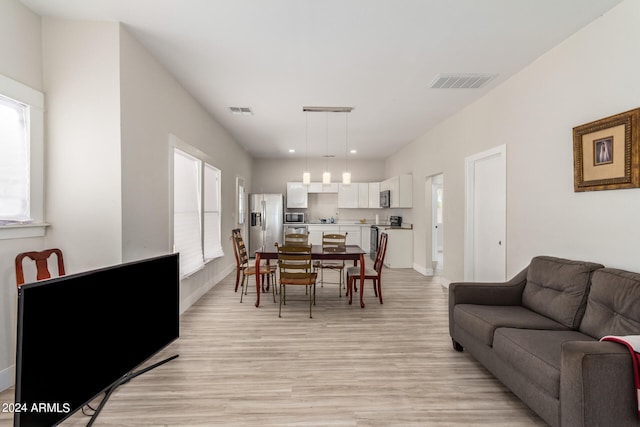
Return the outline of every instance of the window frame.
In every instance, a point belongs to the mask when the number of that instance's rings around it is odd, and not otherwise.
[[[23,223],[7,225],[0,225],[0,240],[21,238],[38,237],[44,236],[48,223],[44,222],[44,97],[43,93],[0,74],[0,94],[15,101],[27,106],[29,144],[30,180],[29,213],[32,221]]]
[[[201,248],[203,256],[203,267],[215,259],[225,256],[222,247],[222,193],[221,195],[222,170],[215,166],[210,156],[183,141],[174,134],[169,134],[169,194],[170,198],[169,203],[170,231],[169,235],[170,239],[170,246],[173,251],[174,245],[174,229],[175,225],[174,218],[174,158],[175,150],[181,151],[194,158],[200,162],[199,167],[199,178],[198,182],[200,197],[200,222]],[[220,239],[219,246],[220,250],[218,254],[211,258],[206,258],[204,245],[205,233],[205,209],[204,202],[205,196],[204,171],[207,165],[218,172],[217,186],[218,206],[219,211],[218,234]],[[181,274],[181,279],[187,278],[201,270],[202,268]]]

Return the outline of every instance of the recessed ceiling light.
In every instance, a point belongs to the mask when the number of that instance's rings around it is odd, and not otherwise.
[[[289,149],[288,152],[291,153],[295,153],[295,149]]]
[[[355,149],[351,149],[350,152],[352,154],[356,154],[357,152],[357,150]]]
[[[232,114],[237,115],[253,115],[253,112],[250,107],[229,107],[230,110]]]

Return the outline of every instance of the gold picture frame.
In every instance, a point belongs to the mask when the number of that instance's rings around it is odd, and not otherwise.
[[[640,187],[640,108],[622,113],[578,126],[573,128],[574,176],[574,192],[635,188]]]

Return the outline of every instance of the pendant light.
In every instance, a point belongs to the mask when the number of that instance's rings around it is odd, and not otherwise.
[[[331,173],[330,173],[328,164],[329,162],[328,146],[329,140],[329,133],[328,135],[329,125],[328,127],[329,115],[327,111],[326,116],[326,156],[325,154],[326,160],[326,167],[325,171],[322,176],[322,183],[325,184],[330,184],[331,182]]]
[[[309,169],[309,164],[308,143],[308,112],[305,112],[306,118],[306,168],[304,172],[303,173],[303,177],[302,179],[303,185],[309,185],[311,181],[311,179]]]
[[[345,112],[345,144],[346,148],[345,149],[345,171],[342,176],[342,181],[343,185],[351,185],[351,174],[349,170],[348,161],[348,156],[349,152],[348,147],[348,112]]]

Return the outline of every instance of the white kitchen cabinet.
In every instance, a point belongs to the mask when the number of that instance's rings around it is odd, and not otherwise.
[[[366,253],[370,253],[371,230],[371,225],[362,225],[361,227],[360,225],[361,231],[361,241],[360,246]]]
[[[380,208],[380,191],[381,191],[379,182],[372,182],[368,184],[368,208]]]
[[[286,202],[287,208],[308,208],[307,186],[300,182],[287,182],[287,187]]]
[[[358,208],[359,194],[359,185],[354,183],[350,184],[344,184],[340,183],[338,187],[338,208]]]
[[[342,234],[347,233],[347,237],[346,244],[361,245],[361,227],[356,224],[343,225],[335,224],[308,224],[309,238],[309,242],[313,245],[322,245],[322,237],[323,233],[328,234]]]
[[[413,229],[393,228],[386,228],[380,231],[388,233],[387,248],[384,263],[385,266],[389,268],[413,268]]]
[[[358,225],[339,225],[339,234],[343,234],[347,233],[346,244],[351,245],[361,245],[361,227]]]
[[[389,190],[391,202],[390,205],[391,208],[412,208],[412,198],[413,182],[412,175],[408,174],[403,174],[388,179],[381,182],[380,187],[380,191],[384,191]]]
[[[323,233],[339,233],[339,228],[337,224],[312,224],[308,225],[309,237],[309,244],[322,246],[322,237]]]
[[[307,193],[339,193],[339,183],[324,184],[321,182],[311,182],[308,186]]]
[[[357,183],[358,189],[358,203],[357,207],[360,208],[369,208],[369,183]]]

